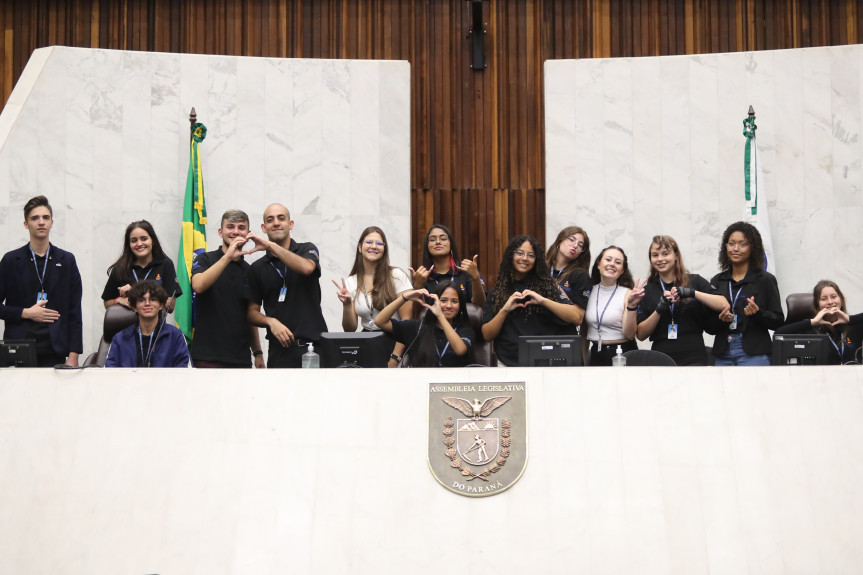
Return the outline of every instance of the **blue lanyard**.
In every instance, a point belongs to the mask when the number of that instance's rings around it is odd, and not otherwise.
[[[139,343],[141,350],[142,367],[149,367],[148,363],[154,349],[153,342],[153,335],[155,334],[150,334],[148,342],[148,346],[149,350],[145,352],[145,349],[143,345],[143,338],[141,330],[139,324],[138,331],[139,339]]]
[[[672,319],[671,323],[673,324],[674,323],[673,318],[674,316],[675,304],[672,303],[670,306],[670,311]],[[663,292],[663,297],[664,295],[664,291],[667,291],[666,286],[661,278],[662,277],[658,277],[659,281],[661,285]]]
[[[731,306],[730,308],[732,313],[736,313],[734,310],[737,301],[743,289],[743,286],[740,287],[736,295],[732,296],[732,292],[731,281],[729,281],[729,297],[733,299],[731,299]]]
[[[601,315],[599,313],[599,300],[600,290],[601,289],[597,288],[596,293],[597,293],[596,302],[596,315],[597,313],[596,328],[599,336],[601,340],[600,332],[602,319],[603,319],[608,307],[613,299],[616,292],[620,284],[614,286],[615,287],[611,295],[607,301]]]
[[[449,341],[447,341],[443,349],[443,351],[439,351],[436,345],[436,351],[438,352],[439,360],[439,364],[442,364],[442,359],[443,357],[446,353],[450,346]]]
[[[841,346],[841,350],[840,348],[833,339],[833,338],[828,332],[828,339],[836,351],[839,355],[840,365],[844,359],[845,342],[844,338],[840,336]]]
[[[30,250],[35,271],[36,271],[37,278],[40,284],[40,291],[44,293],[44,280],[47,270],[47,266],[49,258],[50,250],[50,243],[46,251],[45,258],[41,275],[40,275],[37,263],[36,262],[36,256],[32,248],[32,246],[28,246]]]
[[[138,276],[136,272],[133,267],[132,270],[132,274],[134,278],[136,283],[141,282],[139,281],[143,281],[138,278]],[[146,274],[145,274],[143,279],[146,280],[152,271],[152,267],[148,269]]]
[[[276,265],[271,260],[269,263],[283,281],[283,287],[284,285],[285,287],[286,283],[285,275],[287,272],[287,266],[285,263],[285,273],[284,275],[282,271],[278,269]]]

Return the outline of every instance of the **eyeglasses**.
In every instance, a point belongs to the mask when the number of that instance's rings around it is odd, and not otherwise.
[[[535,260],[536,258],[536,254],[531,252],[532,253],[527,253],[521,250],[516,250],[514,253],[515,256],[520,257],[526,257],[531,260]]]
[[[428,239],[428,243],[432,244],[437,242],[444,243],[450,240],[446,234],[442,234],[438,236],[429,236]]]
[[[572,236],[565,239],[577,247],[583,250],[585,245],[584,242],[579,241],[575,236]]]
[[[363,242],[366,246],[373,246],[382,247],[386,244],[382,241],[377,241],[368,239]]]
[[[726,244],[726,246],[731,249],[735,249],[733,248],[738,247],[741,249],[745,249],[751,245],[747,242],[741,242],[737,243],[728,241]]]

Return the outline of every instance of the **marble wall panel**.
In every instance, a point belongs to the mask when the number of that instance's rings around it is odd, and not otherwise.
[[[151,220],[169,257],[176,258],[189,157],[188,115],[193,106],[209,132],[200,147],[209,220],[207,226],[210,249],[217,247],[220,215],[229,207],[248,211],[252,230],[259,231],[264,208],[273,201],[287,204],[295,221],[294,238],[316,243],[322,255],[324,312],[331,329],[340,329],[341,306],[327,286],[350,270],[358,231],[371,224],[381,225],[388,233],[394,265],[407,266],[410,234],[410,111],[409,65],[405,62],[277,59],[130,52],[53,47],[36,51],[1,116],[0,122],[0,210],[5,216],[1,252],[23,245],[28,239],[18,214],[28,198],[38,194],[49,196],[55,211],[54,243],[75,253],[84,279],[84,353],[93,352],[101,332],[103,309],[100,296],[106,278],[105,269],[120,255],[123,231],[130,220]]]
[[[863,246],[863,239],[853,228],[863,208],[863,144],[859,135],[863,105],[861,61],[863,50],[859,45],[779,51],[628,59],[600,59],[546,62],[547,206],[554,206],[554,217],[548,217],[546,235],[553,238],[564,221],[583,225],[598,248],[618,235],[631,258],[632,273],[640,276],[649,270],[645,254],[651,237],[659,232],[674,235],[680,244],[689,269],[709,278],[718,272],[717,255],[722,230],[742,216],[744,138],[741,125],[751,104],[755,109],[760,163],[771,225],[780,295],[809,290],[819,278],[836,278],[855,312],[863,303],[863,286],[858,254]],[[612,132],[632,140],[607,142],[609,131],[600,131],[597,123],[610,121],[606,111],[599,120],[594,110],[613,108],[615,117],[631,116],[631,132]],[[633,211],[620,218],[621,208],[614,196],[625,174],[633,174]],[[623,65],[630,71],[624,76],[618,72]]]

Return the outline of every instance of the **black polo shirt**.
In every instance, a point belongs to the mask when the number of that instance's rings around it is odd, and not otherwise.
[[[518,366],[518,346],[519,336],[526,335],[558,335],[571,334],[574,327],[560,318],[545,307],[535,304],[530,307],[539,308],[530,314],[526,314],[526,308],[520,307],[507,314],[503,327],[494,342],[494,350],[498,358],[505,366]],[[488,323],[497,315],[493,310],[491,293],[485,304],[483,323]],[[516,281],[510,294],[527,289],[527,284],[523,281]],[[573,305],[570,300],[559,291],[558,302]]]
[[[229,262],[221,274],[205,292],[195,294],[195,327],[191,350],[191,359],[241,365],[247,367],[251,367],[251,351],[249,345],[250,330],[247,321],[248,302],[245,296],[245,292],[250,264],[242,258]],[[192,267],[192,276],[206,271],[224,256],[221,246],[216,250],[200,254],[195,257]]]
[[[466,302],[472,302],[472,278],[466,271],[453,268],[449,272],[443,273],[431,272],[423,287],[432,294],[440,282],[445,281],[451,281],[464,296]]]
[[[704,329],[705,313],[710,312],[699,302],[693,298],[688,298],[675,304],[673,312],[669,310],[661,315],[657,324],[649,339],[653,342],[652,349],[666,353],[672,353],[693,350],[703,350],[704,346],[703,333]],[[658,277],[649,280],[645,287],[645,296],[638,305],[637,320],[639,324],[647,319],[655,310],[664,291]],[[698,291],[709,294],[717,293],[706,279],[697,274],[688,274],[690,287]],[[668,340],[668,327],[673,319],[677,327],[677,340]],[[670,291],[673,284],[665,284]]]
[[[586,310],[588,300],[593,284],[589,275],[584,269],[576,269],[563,278],[559,283],[560,287],[563,289],[570,301],[584,310]],[[557,277],[552,269],[552,276],[557,282]]]
[[[145,279],[154,280],[164,288],[169,298],[173,295],[178,298],[183,293],[177,281],[175,266],[170,258],[166,258],[159,260],[153,260],[144,268],[134,264],[130,270],[123,270],[121,274],[110,273],[102,294],[102,301],[112,300],[120,296],[119,288],[127,284],[132,285]],[[133,274],[137,274],[137,281]]]
[[[322,332],[328,331],[321,309],[321,291],[319,281],[321,274],[318,249],[311,243],[298,243],[291,238],[289,250],[295,254],[313,261],[316,265],[314,272],[307,276],[294,272],[276,257],[269,253],[252,264],[249,272],[246,298],[249,302],[262,303],[265,315],[277,319],[291,331],[295,338],[307,341],[318,341]],[[271,353],[275,346],[282,347],[267,328],[267,338],[270,342]],[[286,289],[286,296],[283,302],[278,302],[280,290],[284,285]]]
[[[463,356],[459,356],[454,353],[444,331],[435,322],[434,329],[437,355],[440,367],[463,367],[467,365],[471,356],[470,350],[476,337],[473,331],[470,327],[462,325],[454,328],[456,332],[468,347],[468,352]],[[401,320],[391,319],[392,329],[392,334],[397,342],[410,346],[417,337],[422,326],[422,320],[417,319]]]

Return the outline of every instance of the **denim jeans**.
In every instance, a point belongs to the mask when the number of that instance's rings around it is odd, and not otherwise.
[[[731,334],[726,351],[721,356],[717,356],[715,366],[767,366],[771,365],[770,358],[767,354],[753,355],[746,354],[743,349],[741,333]]]

